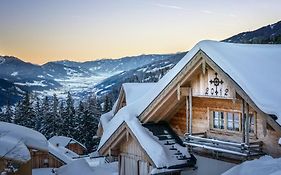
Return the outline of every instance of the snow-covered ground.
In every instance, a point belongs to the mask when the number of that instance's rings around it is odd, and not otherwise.
[[[245,162],[232,168],[223,174],[224,175],[280,175],[281,173],[281,158],[277,158],[275,159],[269,156],[264,156],[260,158],[255,160]]]
[[[100,157],[101,158],[95,158],[91,159],[88,157],[86,158],[76,159],[68,164],[61,167],[55,169],[56,174],[52,172],[52,168],[45,168],[33,169],[32,172],[33,175],[118,175],[118,162],[106,163],[105,164],[104,158]]]
[[[52,168],[39,168],[37,169],[32,169],[32,175],[54,175],[56,174],[52,173]]]
[[[197,163],[198,169],[194,170],[190,168],[182,172],[181,175],[219,175],[223,173],[231,168],[237,164],[235,164],[226,162],[218,160],[195,155],[197,159]]]
[[[55,81],[56,81],[62,85],[61,87],[55,89],[40,91],[36,91],[37,94],[44,96],[48,95],[49,96],[53,96],[51,95],[55,94],[60,98],[66,98],[68,90],[71,93],[75,99],[79,99],[77,95],[82,92],[92,92],[93,90],[93,86],[98,83],[111,76],[113,75],[109,74],[103,74],[105,75],[91,76],[88,77],[76,75],[68,78],[69,79],[55,79]]]

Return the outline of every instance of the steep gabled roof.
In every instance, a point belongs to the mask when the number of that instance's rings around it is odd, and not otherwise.
[[[53,137],[49,139],[49,142],[53,144],[54,145],[60,144],[58,145],[64,147],[65,147],[70,143],[76,143],[80,145],[82,147],[86,149],[86,148],[83,144],[72,138],[64,136],[53,136]]]
[[[124,91],[125,95],[126,103],[128,104],[132,104],[135,100],[140,98],[145,94],[151,89],[155,86],[156,83],[125,83],[121,85]]]
[[[253,101],[259,108],[259,109],[268,114],[273,114],[279,117],[277,121],[281,125],[281,92],[279,88],[277,88],[281,86],[281,71],[280,67],[281,63],[281,45],[259,44],[236,44],[219,42],[209,41],[204,42],[200,43],[200,49],[207,54],[210,59],[215,63],[238,84]]]
[[[280,79],[281,71],[279,67],[281,64],[281,45],[259,45],[239,44],[227,43],[212,41],[201,41],[179,61],[177,65],[172,69],[161,79],[145,94],[143,94],[142,98],[136,99],[133,103],[129,104],[118,111],[118,113],[110,120],[108,122],[100,142],[99,150],[103,145],[111,136],[118,127],[124,122],[128,123],[128,126],[133,130],[130,126],[129,123],[136,120],[136,117],[140,116],[153,102],[161,93],[177,76],[188,64],[191,64],[192,60],[198,52],[202,51],[221,69],[240,86],[253,101],[259,109],[268,114],[273,114],[279,117],[277,121],[281,125],[281,108],[280,104],[281,98],[281,92],[278,87],[281,87],[281,83]],[[163,159],[157,163],[163,164],[165,160]]]

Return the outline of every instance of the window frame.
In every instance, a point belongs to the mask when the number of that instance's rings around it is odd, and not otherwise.
[[[210,108],[208,114],[209,112],[209,118],[210,124],[209,126],[210,130],[218,131],[222,131],[230,133],[241,133],[242,135],[242,115],[241,111],[237,110],[228,110],[222,109]],[[233,120],[234,118],[234,113],[237,113],[239,116],[239,131],[235,130],[232,130],[228,129],[228,113],[232,113]],[[214,127],[214,123],[213,112],[222,112],[224,117],[224,127],[223,129],[217,128]],[[232,125],[234,126],[234,119]]]

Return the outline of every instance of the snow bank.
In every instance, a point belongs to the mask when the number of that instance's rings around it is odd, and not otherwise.
[[[90,167],[86,160],[84,159],[78,159],[67,165],[61,167],[57,169],[57,174],[62,175],[76,175],[80,174],[87,175],[116,175],[114,174],[118,175],[118,164],[117,162],[108,164],[103,164],[99,166],[95,167]]]
[[[48,142],[44,135],[36,131],[29,128],[14,124],[4,122],[0,122],[0,132],[1,136],[6,136],[14,139],[19,141],[20,142],[24,143],[27,147],[36,149],[44,151],[48,151]]]
[[[260,158],[255,160],[249,161],[247,161],[234,167],[222,174],[223,175],[266,175],[280,175],[281,173],[281,158],[275,159],[269,156],[264,156]]]
[[[32,169],[32,175],[55,175],[52,171],[53,168],[39,168],[35,169]]]

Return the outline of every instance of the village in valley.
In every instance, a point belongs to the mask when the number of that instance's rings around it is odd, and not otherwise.
[[[196,26],[191,33],[199,37],[191,47],[175,51],[171,54],[148,54],[115,59],[85,60],[48,60],[42,64],[35,61],[24,61],[14,56],[3,56],[13,54],[7,47],[1,46],[6,41],[10,41],[7,35],[0,43],[0,175],[254,175],[281,175],[281,88],[281,20],[273,23],[257,26],[248,32],[241,31],[223,38],[196,33]],[[80,14],[65,18],[69,11],[60,11],[65,4],[61,2],[55,7],[49,5],[56,2],[46,3],[44,7],[28,0],[31,5],[43,9],[60,9],[49,16],[61,18],[68,24],[67,20],[76,21],[71,23],[79,34],[79,38],[74,37],[77,46],[87,29],[79,33],[74,22],[84,25],[82,17],[93,12],[87,8],[95,7],[95,17],[102,14],[108,17],[105,25],[118,25],[109,19],[116,18],[97,9],[109,8],[113,11],[118,9],[117,16],[124,13],[128,21],[132,19],[127,15],[136,4],[126,7],[113,3],[109,4],[98,2],[75,2],[65,9],[76,7]],[[187,15],[187,6],[198,5],[180,1],[172,3],[168,1],[156,3],[148,0],[136,7],[156,8],[159,14],[173,14],[178,18]],[[227,15],[207,10],[201,10],[202,17],[234,19],[237,14]],[[17,20],[9,16],[1,17],[1,11],[9,8],[14,11],[15,5],[8,2],[0,2],[0,19]],[[19,2],[24,9],[34,10],[45,18],[45,12],[37,10]],[[149,20],[144,12],[134,9],[136,13],[140,13],[139,20]],[[109,31],[96,31],[92,33],[98,38],[101,32],[105,38]],[[225,3],[213,7],[211,2],[209,8],[220,9],[225,8]],[[234,3],[232,9],[241,9],[244,16],[244,8]],[[263,3],[256,3],[256,9],[265,8]],[[275,16],[276,5],[269,8]],[[117,47],[112,40],[105,45]],[[121,33],[118,28],[111,32],[117,35]],[[70,43],[63,43],[69,47],[68,52],[72,52]],[[71,31],[72,37],[75,32],[68,28],[64,33]],[[87,52],[84,44],[80,43],[83,47],[82,52]],[[132,43],[124,50],[133,49]],[[230,29],[223,25],[222,31]],[[175,46],[182,42],[173,41]],[[26,16],[31,19],[36,21],[35,17]],[[90,50],[97,50],[92,45]],[[125,31],[130,33],[130,27]],[[56,31],[64,28],[60,26]],[[61,43],[55,47],[60,48]],[[30,43],[35,42],[30,38]],[[63,49],[59,52],[67,52]],[[3,30],[0,35],[7,31]]]

